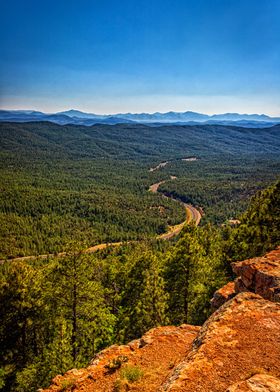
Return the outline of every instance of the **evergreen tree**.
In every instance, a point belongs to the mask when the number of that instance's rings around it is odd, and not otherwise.
[[[258,193],[251,201],[249,208],[240,218],[241,224],[232,231],[229,242],[228,256],[232,260],[243,260],[247,258],[259,256],[270,250],[275,248],[280,245],[280,181],[263,191]]]
[[[71,348],[71,353],[73,366],[84,366],[90,358],[92,358],[96,351],[110,343],[113,335],[115,318],[106,306],[104,295],[104,290],[100,282],[96,280],[93,267],[94,261],[94,257],[74,251],[64,258],[57,258],[52,274],[52,296],[53,306],[57,311],[57,317],[64,318],[69,336],[69,344]]]
[[[164,286],[164,281],[162,275],[162,267],[160,261],[155,254],[150,251],[145,246],[136,248],[136,252],[132,254],[132,258],[129,258],[130,268],[126,276],[126,283],[121,304],[122,310],[120,316],[121,320],[119,329],[123,330],[122,334],[125,341],[141,336],[144,332],[153,327],[166,324],[168,320],[166,315],[167,303],[167,295]]]
[[[210,300],[215,290],[223,285],[227,281],[223,249],[223,242],[219,232],[209,225],[202,228],[191,226],[186,227],[180,239],[173,249],[168,255],[166,261],[165,278],[169,295],[169,316],[172,323],[177,324],[185,323],[200,324],[209,316]]]
[[[167,290],[170,294],[169,303],[169,310],[171,322],[177,324],[185,323],[189,322],[190,287],[194,274],[194,270],[196,267],[198,255],[200,250],[200,246],[195,235],[197,230],[193,225],[184,230],[184,233],[172,251],[168,254],[166,263],[165,276],[167,284]]]
[[[167,303],[168,295],[165,291],[163,278],[161,275],[162,272],[160,266],[158,258],[154,255],[151,254],[149,258],[150,267],[142,272],[143,281],[142,282],[142,290],[136,303],[134,315],[135,315],[132,319],[141,335],[148,330],[153,327],[165,325],[169,322],[166,314],[167,308]]]
[[[48,332],[46,323],[48,312],[48,305],[43,301],[44,281],[44,269],[40,268],[35,268],[25,262],[5,262],[1,267],[0,298],[0,315],[1,319],[0,330],[1,361],[0,365],[5,375],[5,389],[8,391],[13,388],[16,373],[20,371],[30,364],[39,354],[47,339]]]

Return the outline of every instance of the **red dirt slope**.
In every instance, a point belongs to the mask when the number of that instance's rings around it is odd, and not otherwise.
[[[191,345],[198,332],[199,327],[183,325],[179,327],[160,327],[151,330],[140,339],[132,342],[128,345],[118,346],[112,346],[107,349],[102,351],[93,361],[91,365],[85,369],[75,370],[68,371],[64,376],[57,376],[53,381],[53,385],[44,392],[62,391],[107,392],[116,390],[117,380],[121,378],[121,370],[129,366],[136,366],[143,371],[143,375],[140,380],[123,387],[118,391],[127,390],[141,392],[149,392],[157,390],[160,386],[170,374],[175,366],[179,364],[191,349]],[[111,364],[113,359],[117,359],[119,356],[127,357],[128,361],[123,364],[120,369],[110,373],[106,367]]]

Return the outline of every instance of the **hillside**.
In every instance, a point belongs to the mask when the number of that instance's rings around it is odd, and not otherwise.
[[[237,216],[246,208],[250,196],[276,179],[279,173],[280,161],[279,155],[280,137],[279,126],[265,129],[247,129],[235,127],[215,126],[172,126],[150,127],[143,125],[97,125],[90,127],[68,125],[62,126],[51,123],[0,123],[0,182],[1,186],[0,201],[0,224],[1,258],[63,252],[72,239],[89,247],[102,243],[153,238],[167,231],[169,225],[176,225],[184,220],[184,207],[158,194],[151,194],[148,190],[152,184],[162,182],[159,191],[204,210],[202,224],[209,221],[220,223]],[[154,171],[149,170],[165,161],[170,161],[167,165]],[[188,156],[198,157],[195,161],[183,161]]]
[[[120,1],[15,1],[1,2],[0,117],[0,392],[280,392],[280,45],[280,0],[262,1],[195,1],[128,0]]]
[[[277,392],[280,388],[280,302],[279,294],[280,270],[280,248],[262,257],[233,264],[234,271],[239,275],[230,294],[224,298],[224,305],[216,310],[201,328],[185,324],[178,327],[161,327],[150,330],[140,339],[123,346],[113,346],[97,354],[88,368],[77,370],[70,370],[63,376],[56,376],[51,387],[45,390],[46,392],[75,391],[107,392],[114,391],[161,392],[166,391],[173,392],[257,392]]]
[[[279,301],[279,250],[271,253],[265,257],[234,264],[234,272],[242,277],[234,281],[230,262],[258,256],[280,245],[279,197],[280,181],[254,196],[247,211],[241,216],[239,225],[185,225],[178,238],[175,242],[138,240],[118,247],[109,247],[94,253],[85,252],[81,244],[73,242],[68,244],[64,254],[41,258],[7,260],[0,263],[0,343],[2,350],[0,361],[0,383],[7,392],[35,392],[40,387],[47,387],[55,375],[67,373],[65,378],[56,377],[52,390],[66,390],[80,386],[82,391],[100,384],[112,389],[117,375],[121,378],[118,387],[128,383],[122,379],[128,377],[130,381],[137,380],[144,372],[147,383],[132,386],[132,390],[154,390],[168,381],[173,368],[175,380],[180,369],[185,373],[186,349],[193,349],[195,364],[190,371],[192,382],[196,385],[195,369],[201,358],[201,350],[208,350],[213,357],[215,380],[207,374],[208,362],[202,361],[201,383],[208,382],[202,391],[212,390],[217,378],[223,387],[240,380],[239,373],[246,374],[233,364],[241,362],[236,358],[244,358],[246,372],[251,373],[254,359],[259,369],[279,369],[276,357],[279,353],[271,334],[278,336],[278,311],[270,301]],[[193,326],[202,325],[211,313],[210,301],[215,291],[224,286],[215,294],[211,307],[219,310],[202,328],[197,336],[199,328]],[[77,370],[66,373],[69,369],[86,368],[96,354],[98,354],[91,370]],[[217,341],[221,350],[215,354],[216,335],[224,337]],[[235,300],[218,309],[223,303],[236,296]],[[173,388],[173,375],[166,385]],[[232,323],[233,333],[229,334],[228,322]],[[258,331],[255,325],[255,320],[260,320]],[[140,339],[151,327],[155,329]],[[237,335],[242,340],[235,346]],[[250,290],[243,296],[237,293]],[[265,302],[261,301],[258,295],[265,297]],[[31,239],[37,238],[35,230]],[[224,353],[224,359],[216,359]],[[233,343],[229,345],[228,340],[233,338]],[[267,348],[264,356],[263,345]]]
[[[216,154],[245,155],[249,154],[253,156],[268,154],[273,155],[279,153],[280,125],[264,129],[239,128],[239,127],[215,125],[185,126],[167,126],[151,127],[144,125],[97,125],[90,127],[68,125],[62,126],[51,123],[39,122],[35,123],[0,123],[1,147],[1,152],[10,153],[31,154],[35,153],[58,157],[62,154],[67,156],[84,158],[88,157],[95,158],[117,157],[123,159],[143,158],[153,160],[164,158],[176,158],[191,155],[207,156]],[[24,149],[28,146],[28,151]]]

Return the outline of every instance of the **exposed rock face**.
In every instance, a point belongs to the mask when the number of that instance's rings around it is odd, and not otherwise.
[[[257,369],[261,369],[265,372],[275,375],[280,374],[280,304],[270,302],[253,293],[246,292],[239,294],[221,307],[206,322],[193,343],[193,350],[179,366],[175,369],[173,374],[164,385],[162,390],[171,392],[192,392],[196,391],[211,392],[224,392],[231,385],[240,380],[244,380]]]
[[[280,247],[278,249],[269,253],[265,256],[247,260],[235,263],[232,264],[233,271],[241,277],[242,282],[247,289],[254,292],[271,301],[280,302]]]
[[[234,282],[234,286],[235,294],[243,292],[249,291],[249,290],[245,285],[241,277],[237,277],[239,278],[236,278]]]
[[[277,378],[266,374],[257,374],[247,380],[240,382],[239,382],[228,388],[226,392],[280,392],[280,379]]]
[[[263,257],[247,260],[233,264],[233,268],[239,277],[216,292],[211,305],[217,309],[201,328],[188,325],[177,327],[161,327],[152,329],[140,339],[123,346],[112,346],[98,354],[86,369],[68,371],[64,376],[58,376],[53,380],[53,384],[47,391],[74,391],[121,392],[125,391],[146,392],[280,392],[280,301],[279,297],[280,281],[280,248]],[[133,383],[116,384],[120,379],[122,369],[130,365],[139,367],[143,372],[143,377]],[[118,367],[114,368],[117,360],[122,363]]]
[[[173,368],[180,363],[192,348],[192,343],[200,328],[189,325],[183,325],[179,327],[172,326],[155,328],[151,330],[140,339],[134,341],[127,345],[118,346],[114,345],[100,352],[87,368],[78,370],[74,369],[69,371],[63,376],[56,376],[51,387],[44,391],[81,391],[98,392],[123,391],[130,387],[128,385],[121,389],[116,389],[117,381],[120,377],[121,370],[128,366],[136,366],[143,371],[144,375],[139,381],[133,383],[133,391],[142,392],[149,392],[156,391],[164,381],[171,373]],[[123,363],[120,368],[114,369],[114,365],[118,359]],[[66,384],[70,387],[67,389],[63,389]]]
[[[213,297],[211,301],[211,307],[214,312],[216,310],[226,302],[232,298],[236,295],[235,287],[235,283],[233,282],[229,282],[228,284],[224,286],[220,289],[215,292]]]
[[[220,306],[237,294],[243,292],[250,291],[260,295],[264,298],[276,302],[280,302],[280,246],[279,248],[266,254],[265,256],[246,260],[234,263],[232,265],[233,271],[239,276],[234,282],[230,282],[220,289],[215,292],[212,300],[211,301],[211,307],[213,311],[217,310]]]

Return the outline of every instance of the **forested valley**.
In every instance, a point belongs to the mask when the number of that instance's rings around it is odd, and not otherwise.
[[[140,125],[95,126],[91,127],[61,126],[49,123],[15,124],[0,124],[1,143],[0,147],[1,181],[0,203],[1,283],[0,289],[1,317],[0,335],[1,353],[0,386],[2,390],[23,392],[34,391],[49,384],[52,377],[69,369],[87,365],[98,351],[114,343],[123,343],[139,337],[150,328],[161,325],[189,323],[201,325],[210,313],[209,301],[215,290],[231,279],[230,262],[260,255],[280,244],[279,184],[279,126],[265,129],[250,129],[221,126],[173,126],[151,127]],[[157,236],[184,219],[184,210],[179,201],[188,202],[201,209],[203,216],[199,226],[186,225],[178,237],[170,241],[160,241]],[[85,254],[83,250],[98,243],[123,241],[123,246],[110,248],[92,254]],[[24,256],[57,253],[63,251],[67,254],[63,257],[54,255],[46,259],[12,260],[17,257]],[[148,191],[150,185],[164,180],[157,194]],[[169,162],[165,166],[149,171],[162,162]],[[239,224],[230,224],[231,219],[239,220]],[[193,161],[183,160],[189,157],[197,157]],[[175,197],[177,202],[163,195]]]

